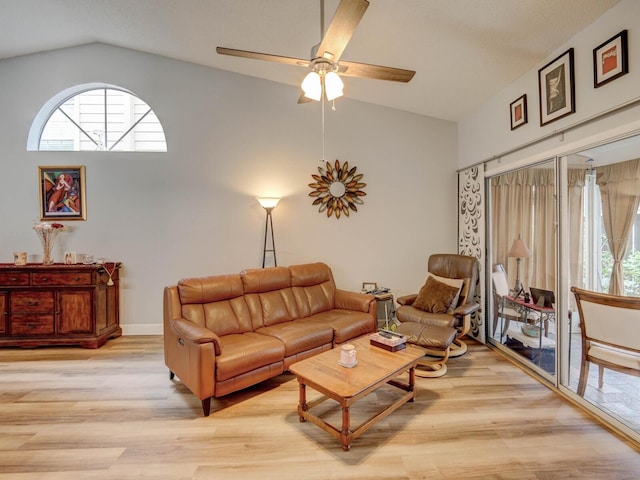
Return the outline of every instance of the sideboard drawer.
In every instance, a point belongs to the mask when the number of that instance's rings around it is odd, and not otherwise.
[[[34,291],[17,291],[11,293],[10,300],[10,309],[12,313],[48,312],[53,313],[54,307],[54,291],[44,291],[40,292]]]
[[[14,286],[29,285],[29,273],[11,272],[0,272],[0,285],[7,286]]]
[[[32,273],[32,285],[37,286],[59,286],[82,285],[91,285],[91,273],[85,272],[48,273],[44,272],[38,272],[36,273]]]
[[[13,335],[50,335],[54,333],[54,317],[53,313],[48,315],[12,315],[10,323],[11,333]]]

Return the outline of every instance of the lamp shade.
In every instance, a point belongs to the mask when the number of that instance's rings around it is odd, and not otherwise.
[[[527,246],[521,238],[514,239],[514,241],[507,255],[508,257],[513,258],[523,258],[530,257],[531,253]]]
[[[257,197],[258,202],[260,203],[263,208],[268,209],[274,209],[280,200],[280,198],[270,197]]]
[[[318,101],[321,99],[322,89],[321,80],[319,74],[313,71],[307,74],[304,79],[301,85],[305,97]]]
[[[333,72],[328,72],[325,77],[325,88],[327,99],[330,101],[343,95],[343,89],[344,85],[341,79],[337,73]]]

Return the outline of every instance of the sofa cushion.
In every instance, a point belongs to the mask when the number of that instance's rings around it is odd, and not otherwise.
[[[420,290],[416,299],[413,304],[414,307],[426,312],[435,313],[447,313],[452,304],[453,300],[459,295],[460,287],[451,286],[438,280],[430,275],[423,286]]]
[[[334,345],[340,344],[361,336],[374,332],[376,327],[376,321],[369,313],[338,309],[334,309],[329,311],[319,313],[297,321],[298,322],[331,326],[334,332]]]
[[[323,324],[310,324],[296,320],[294,321],[286,322],[258,329],[256,333],[275,338],[281,341],[284,346],[284,356],[289,357],[327,344],[331,345],[333,338],[333,327]]]
[[[291,280],[289,269],[285,267],[274,267],[263,269],[251,269],[243,271],[240,276],[242,280],[245,293],[245,299],[247,303],[252,321],[252,329],[255,331],[260,328],[290,321],[299,317],[297,305],[290,284]]]
[[[223,354],[216,357],[216,381],[223,381],[242,374],[283,360],[284,354],[284,344],[273,337],[258,334],[253,332],[248,333],[226,335],[220,338]]]
[[[326,264],[321,263],[307,264],[290,266],[292,288],[298,309],[299,317],[302,318],[318,313],[330,310],[335,307],[335,293],[336,289],[331,270]]]
[[[253,330],[250,314],[242,292],[242,283],[239,275],[223,275],[207,277],[184,279],[179,282],[177,287],[182,307],[182,317],[210,330],[219,335],[248,332]]]
[[[235,298],[243,295],[243,284],[239,275],[220,275],[197,278],[189,278],[183,279],[178,282],[178,288],[181,304],[200,304]]]
[[[240,276],[244,293],[262,293],[291,287],[291,276],[288,267],[273,267],[262,269],[246,269],[241,272]]]

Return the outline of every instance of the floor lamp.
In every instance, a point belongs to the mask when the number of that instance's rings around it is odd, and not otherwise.
[[[516,239],[515,239],[507,255],[510,258],[516,258],[517,266],[517,270],[513,293],[513,297],[518,297],[522,293],[523,289],[522,284],[520,280],[520,264],[522,258],[527,258],[531,256],[531,252],[530,251],[520,236]]]
[[[275,248],[272,218],[272,211],[279,202],[280,198],[266,197],[258,197],[257,199],[261,206],[265,209],[266,213],[263,256],[262,265],[263,269],[265,266],[266,256],[267,252],[273,252],[274,266],[277,266],[277,262]],[[267,240],[269,229],[271,233],[271,248],[267,250]]]

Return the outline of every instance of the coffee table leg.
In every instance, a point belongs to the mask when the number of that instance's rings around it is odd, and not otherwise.
[[[304,416],[304,412],[308,411],[308,406],[306,402],[306,386],[303,381],[299,379],[299,403],[298,407],[299,419],[300,422],[305,422],[306,420]]]
[[[342,408],[342,428],[340,438],[341,443],[343,451],[349,451],[350,449],[351,438],[350,423],[350,410],[348,405],[344,405]]]
[[[409,391],[413,392],[413,395],[409,402],[413,402],[415,398],[416,394],[415,383],[415,366],[409,369]]]

